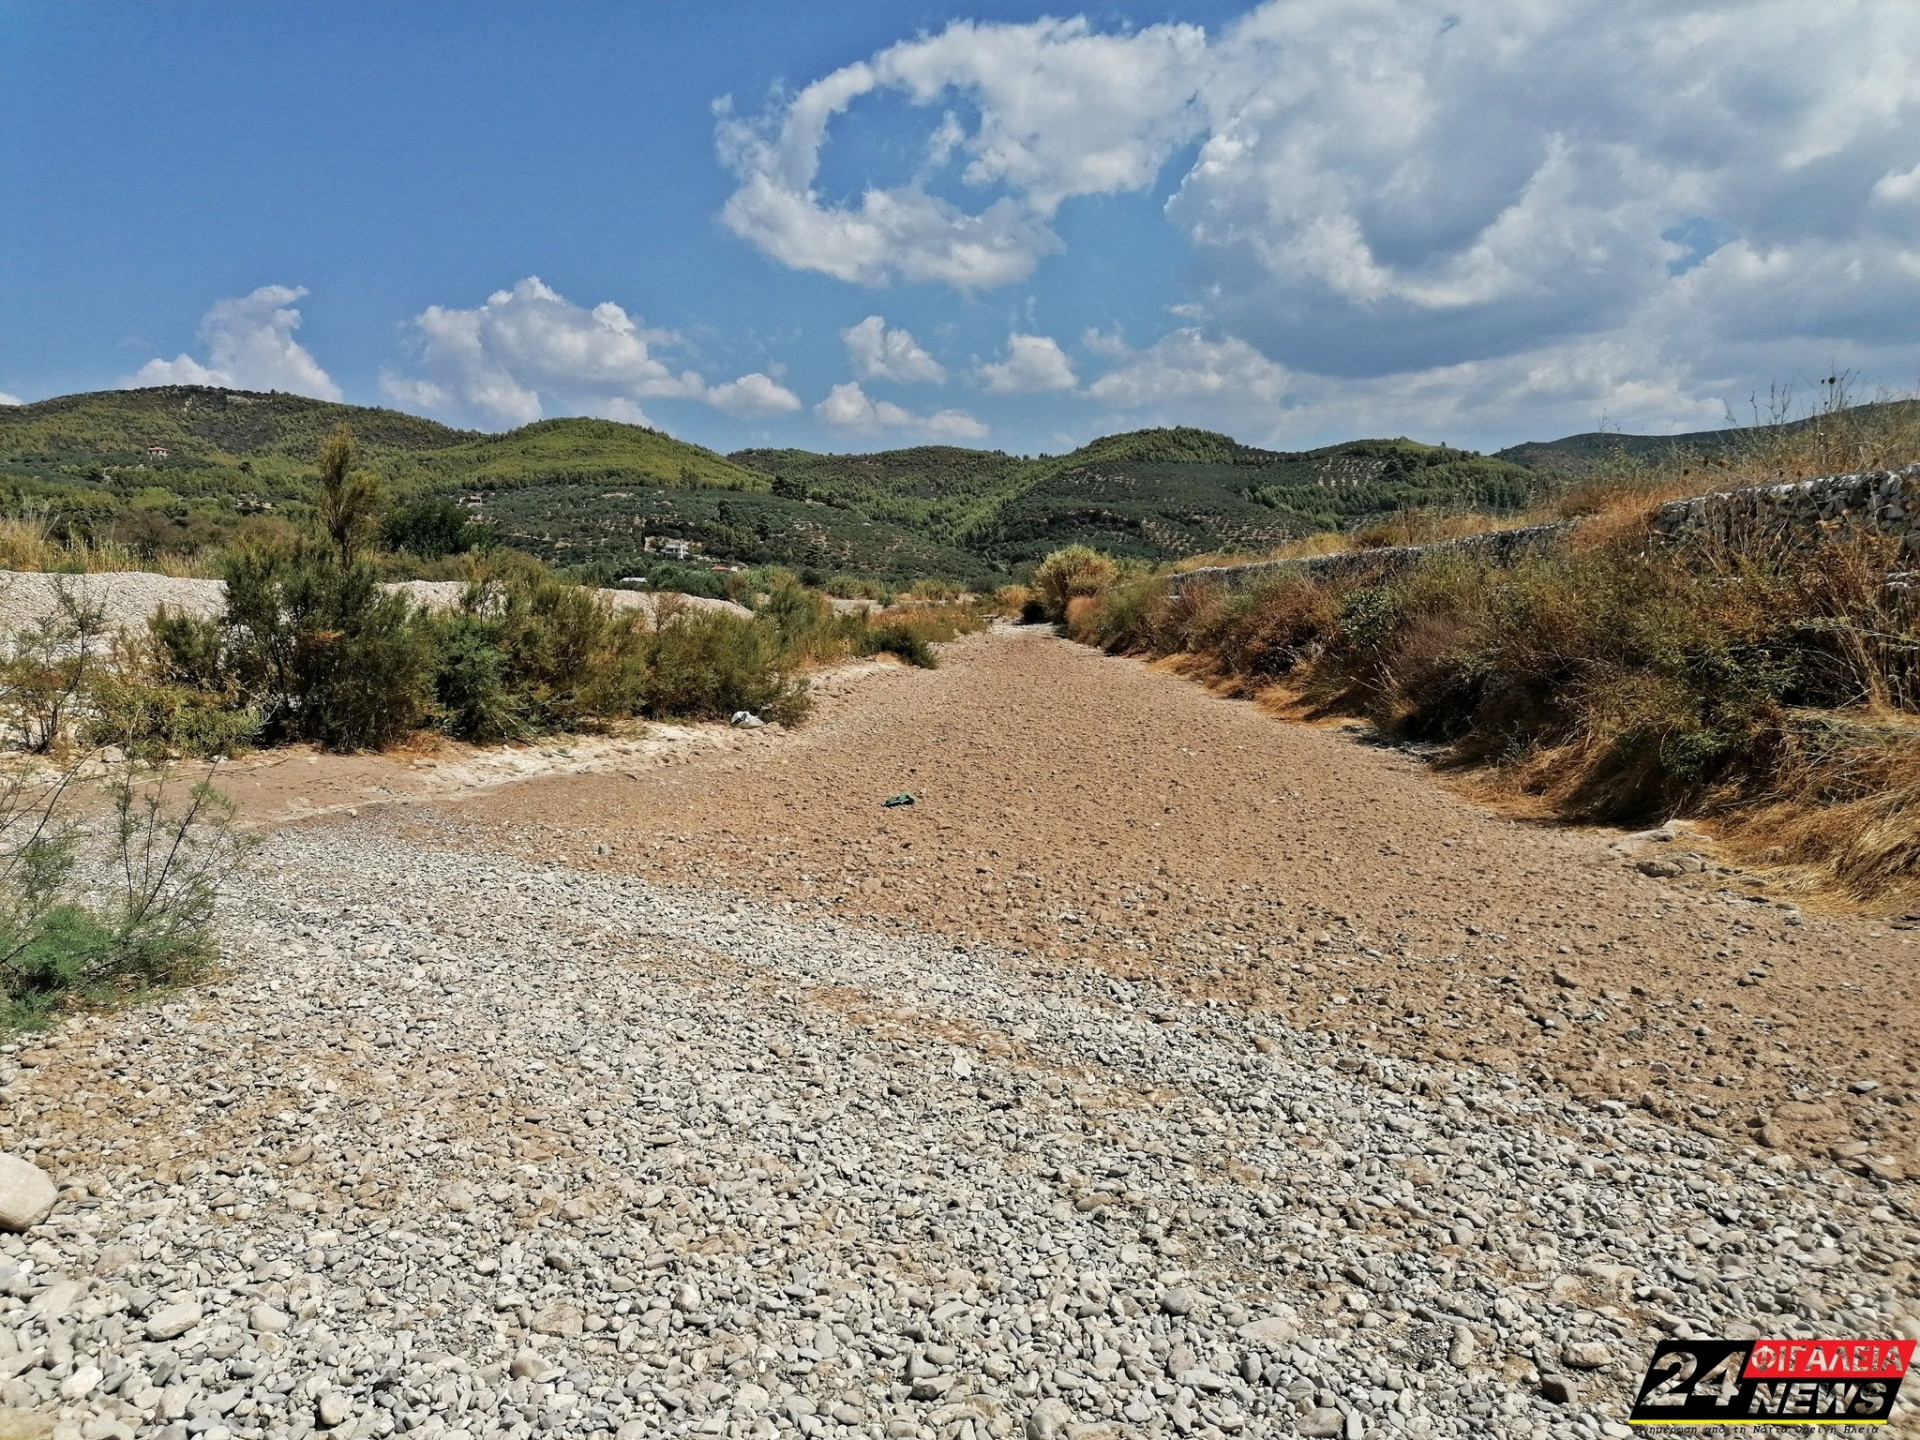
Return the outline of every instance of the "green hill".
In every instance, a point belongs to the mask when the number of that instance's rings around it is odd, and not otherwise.
[[[1514,509],[1527,504],[1538,488],[1537,476],[1509,463],[1405,440],[1353,442],[1305,452],[1276,452],[1245,446],[1224,435],[1182,428],[1104,437],[1070,454],[1037,461],[1025,484],[967,537],[971,547],[1006,565],[1029,563],[1062,544],[1079,542],[1149,561],[1224,550],[1263,551],[1307,532],[1338,528],[1408,506]]]
[[[1061,545],[1082,542],[1147,561],[1232,549],[1261,550],[1312,530],[1348,525],[1407,505],[1512,508],[1532,499],[1544,477],[1522,465],[1401,439],[1361,441],[1304,452],[1265,451],[1198,428],[1153,429],[1103,437],[1066,455],[1031,458],[951,446],[925,446],[854,456],[794,450],[746,450],[727,457],[646,428],[585,417],[542,421],[501,434],[461,431],[397,411],[206,387],[166,387],[95,393],[0,409],[0,489],[11,504],[39,503],[70,524],[154,550],[216,543],[252,514],[306,515],[318,439],[336,423],[353,425],[365,463],[398,499],[417,493],[481,496],[481,512],[507,542],[558,563],[592,563],[620,573],[648,569],[645,535],[696,541],[709,559],[849,572],[897,582],[933,575],[984,584],[1009,575]]]
[[[462,431],[397,411],[324,402],[297,396],[182,386],[93,393],[0,408],[0,488],[12,504],[40,504],[68,522],[155,548],[181,548],[215,541],[249,515],[272,513],[299,519],[310,500],[316,446],[327,431],[342,422],[353,426],[365,467],[381,476],[392,494],[506,492],[577,484],[767,491],[769,479],[712,452],[643,427],[585,418],[543,421],[502,434]]]
[[[966,532],[1016,489],[1032,463],[1000,451],[989,452],[949,446],[925,446],[869,454],[831,455],[798,450],[749,450],[736,452],[728,458],[771,476],[774,494],[858,510],[864,515],[953,540]]]
[[[1147,561],[1230,549],[1263,550],[1312,530],[1334,528],[1411,504],[1515,509],[1534,497],[1540,478],[1508,462],[1405,440],[1362,441],[1306,452],[1275,452],[1252,447],[1213,432],[1177,426],[1102,437],[1066,455],[1024,460],[1001,453],[936,446],[860,455],[826,455],[794,450],[741,451],[730,458],[773,474],[775,493],[823,500],[926,532],[1006,572],[1031,563],[1060,545],[1082,543]]]

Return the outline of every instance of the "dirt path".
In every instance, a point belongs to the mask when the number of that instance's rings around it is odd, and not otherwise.
[[[792,744],[643,774],[548,777],[463,800],[443,812],[481,843],[599,868],[771,895],[800,906],[1024,949],[1032,965],[1082,965],[1279,1012],[1291,1025],[1339,1031],[1384,1054],[1481,1062],[1819,1164],[1835,1159],[1891,1177],[1916,1167],[1914,936],[1870,919],[1802,913],[1711,860],[1703,873],[1650,879],[1616,849],[1619,832],[1569,830],[1512,819],[1450,793],[1421,762],[1339,731],[1288,724],[1131,661],[1114,660],[1030,629],[979,636],[950,647],[938,672],[887,671],[835,701]],[[1697,851],[1686,839],[1635,854]],[[904,791],[917,803],[889,810],[879,802]]]

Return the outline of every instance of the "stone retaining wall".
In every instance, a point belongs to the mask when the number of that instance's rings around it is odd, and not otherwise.
[[[1667,541],[1695,538],[1724,543],[1789,543],[1794,535],[1813,537],[1851,523],[1901,538],[1901,565],[1920,566],[1920,466],[1919,462],[1900,469],[1852,473],[1705,494],[1662,504],[1653,514],[1653,531]],[[1175,594],[1191,585],[1210,583],[1240,591],[1278,574],[1322,581],[1387,578],[1430,556],[1456,554],[1487,558],[1498,564],[1511,564],[1527,551],[1566,535],[1578,522],[1573,521],[1476,535],[1432,544],[1349,551],[1323,556],[1202,568],[1168,577]]]
[[[1500,564],[1511,564],[1522,554],[1569,531],[1571,522],[1492,532],[1424,545],[1369,548],[1304,558],[1256,562],[1244,565],[1207,567],[1169,576],[1169,586],[1175,593],[1195,583],[1216,583],[1230,590],[1246,589],[1274,575],[1291,575],[1327,582],[1358,578],[1381,579],[1411,567],[1428,556],[1450,554],[1484,556]]]
[[[1669,502],[1657,508],[1653,522],[1655,532],[1669,539],[1696,538],[1728,544],[1788,542],[1796,535],[1813,536],[1851,523],[1902,539],[1901,555],[1906,562],[1920,559],[1920,463],[1897,470],[1869,471],[1712,493]]]

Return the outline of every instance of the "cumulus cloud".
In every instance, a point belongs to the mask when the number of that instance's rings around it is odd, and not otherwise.
[[[739,418],[758,418],[795,412],[803,406],[799,397],[764,373],[751,372],[733,381],[710,387],[702,396],[705,402],[726,413]]]
[[[1581,356],[1638,357],[1667,385],[1673,414],[1695,414],[1705,392],[1764,383],[1786,340],[1797,342],[1788,365],[1886,361],[1885,374],[1907,381],[1920,362],[1906,317],[1920,310],[1920,248],[1911,225],[1920,184],[1920,9],[1905,0],[1852,0],[1840,21],[1822,0],[1557,0],[1492,0],[1462,9],[1451,0],[1268,0],[1213,33],[1173,23],[1103,34],[1084,20],[955,25],[890,47],[781,97],[759,118],[720,114],[719,148],[739,181],[723,219],[778,262],[870,286],[907,278],[975,290],[1022,281],[1061,244],[1055,218],[1075,198],[1175,185],[1164,216],[1189,246],[1192,300],[1181,312],[1207,335],[1238,337],[1288,373],[1416,389],[1492,372],[1497,362],[1594,374]],[[881,93],[925,110],[931,131],[918,173],[843,201],[824,194],[818,176],[834,123]]]
[[[208,351],[205,364],[184,353],[169,361],[155,357],[122,382],[122,388],[186,384],[264,391],[280,390],[330,401],[342,400],[342,392],[312,355],[292,337],[302,318],[294,303],[309,293],[305,288],[267,285],[243,297],[219,300],[204,314],[197,331]]]
[[[1185,328],[1169,333],[1144,352],[1130,353],[1126,362],[1090,384],[1087,393],[1093,399],[1128,409],[1159,407],[1172,402],[1223,401],[1234,407],[1275,406],[1286,396],[1288,373],[1245,341],[1233,337],[1210,341],[1196,328]]]
[[[845,382],[832,387],[827,397],[814,407],[817,418],[828,427],[869,435],[884,430],[911,430],[932,438],[956,441],[980,439],[989,433],[989,428],[970,414],[956,409],[945,409],[929,414],[918,414],[896,404],[868,396],[858,382]]]
[[[946,369],[903,328],[888,329],[882,316],[872,315],[841,333],[855,373],[858,379],[904,383],[942,383],[946,377]]]
[[[758,371],[713,387],[692,369],[674,370],[654,352],[675,342],[671,332],[646,328],[615,302],[580,307],[533,276],[467,310],[431,305],[411,321],[422,375],[382,374],[382,389],[400,404],[492,425],[518,426],[552,412],[595,415],[637,424],[649,424],[640,402],[650,399],[698,400],[737,417],[790,413],[800,407],[799,397]]]
[[[1073,390],[1078,382],[1072,363],[1055,340],[1043,335],[1013,333],[1009,335],[1005,361],[982,363],[977,372],[987,392],[997,394],[1041,393]]]
[[[5,392],[0,392],[0,405],[13,406],[18,406],[25,403],[22,399]]]
[[[1727,418],[1722,400],[1693,392],[1687,368],[1659,350],[1605,337],[1484,360],[1360,379],[1287,370],[1236,337],[1210,338],[1197,329],[1184,327],[1141,350],[1124,349],[1115,367],[1082,392],[1107,407],[1102,428],[1145,423],[1203,423],[1227,430],[1252,443],[1283,449],[1338,438],[1408,434],[1490,449],[1523,438],[1547,439],[1605,418],[1630,431],[1654,432],[1719,427]],[[1542,415],[1574,416],[1576,421],[1532,429]]]
[[[1160,25],[1123,35],[1099,34],[1084,19],[1047,20],[1028,25],[957,23],[935,36],[902,43],[814,82],[758,118],[744,120],[723,103],[718,126],[719,155],[740,182],[721,214],[728,227],[783,264],[873,286],[898,278],[937,281],[972,291],[1018,282],[1060,244],[1048,221],[1069,197],[1127,191],[1149,184],[1173,151],[1196,136],[1203,125],[1198,94],[1207,40],[1197,25]],[[861,98],[881,91],[902,93],[918,107],[964,98],[976,106],[981,120],[970,133],[953,120],[938,127],[928,145],[928,168],[942,167],[956,152],[967,159],[960,178],[968,186],[1009,190],[970,212],[937,195],[919,177],[897,187],[868,186],[857,204],[833,204],[815,186],[829,124]]]

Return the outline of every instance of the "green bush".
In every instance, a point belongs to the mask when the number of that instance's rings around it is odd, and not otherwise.
[[[207,759],[229,757],[252,743],[260,730],[260,716],[250,707],[236,705],[233,696],[149,679],[130,666],[97,676],[90,687],[88,715],[79,730],[84,744],[116,747],[131,757],[149,762],[175,758]]]
[[[435,624],[439,655],[434,682],[439,723],[448,733],[477,744],[527,736],[532,730],[524,700],[510,689],[507,677],[507,660],[485,620],[465,614],[441,618]]]
[[[302,740],[341,750],[382,747],[422,724],[431,711],[436,653],[429,627],[404,596],[379,590],[373,569],[358,559],[344,563],[320,545],[303,543],[291,548],[241,552],[226,564],[227,604],[221,619],[210,623],[169,616],[155,627],[173,682],[204,691],[229,690],[259,714],[261,736],[267,741]]]
[[[387,549],[412,555],[424,560],[435,560],[497,543],[490,527],[474,523],[465,507],[443,497],[426,496],[398,505],[387,513],[380,523],[380,539]]]
[[[911,666],[928,669],[937,668],[938,660],[931,643],[910,624],[894,622],[868,628],[860,638],[859,653],[865,655],[890,653]]]
[[[106,787],[113,806],[108,822],[83,825],[69,813],[76,768],[51,772],[14,770],[0,790],[0,1030],[40,1026],[72,1004],[103,1004],[186,982],[201,974],[216,954],[212,925],[218,885],[254,843],[234,830],[231,804],[205,782],[189,786],[183,796],[168,771],[123,769]]]
[[[810,704],[805,685],[786,676],[773,637],[757,624],[725,612],[696,611],[666,616],[648,639],[644,713],[659,718],[721,719],[743,709],[763,717],[789,726],[804,718]]]
[[[443,725],[464,739],[486,740],[543,731],[573,729],[603,718],[638,713],[647,688],[647,636],[636,610],[611,610],[594,591],[565,581],[525,557],[504,556],[476,573],[456,613],[430,622],[438,656],[437,695]]]

